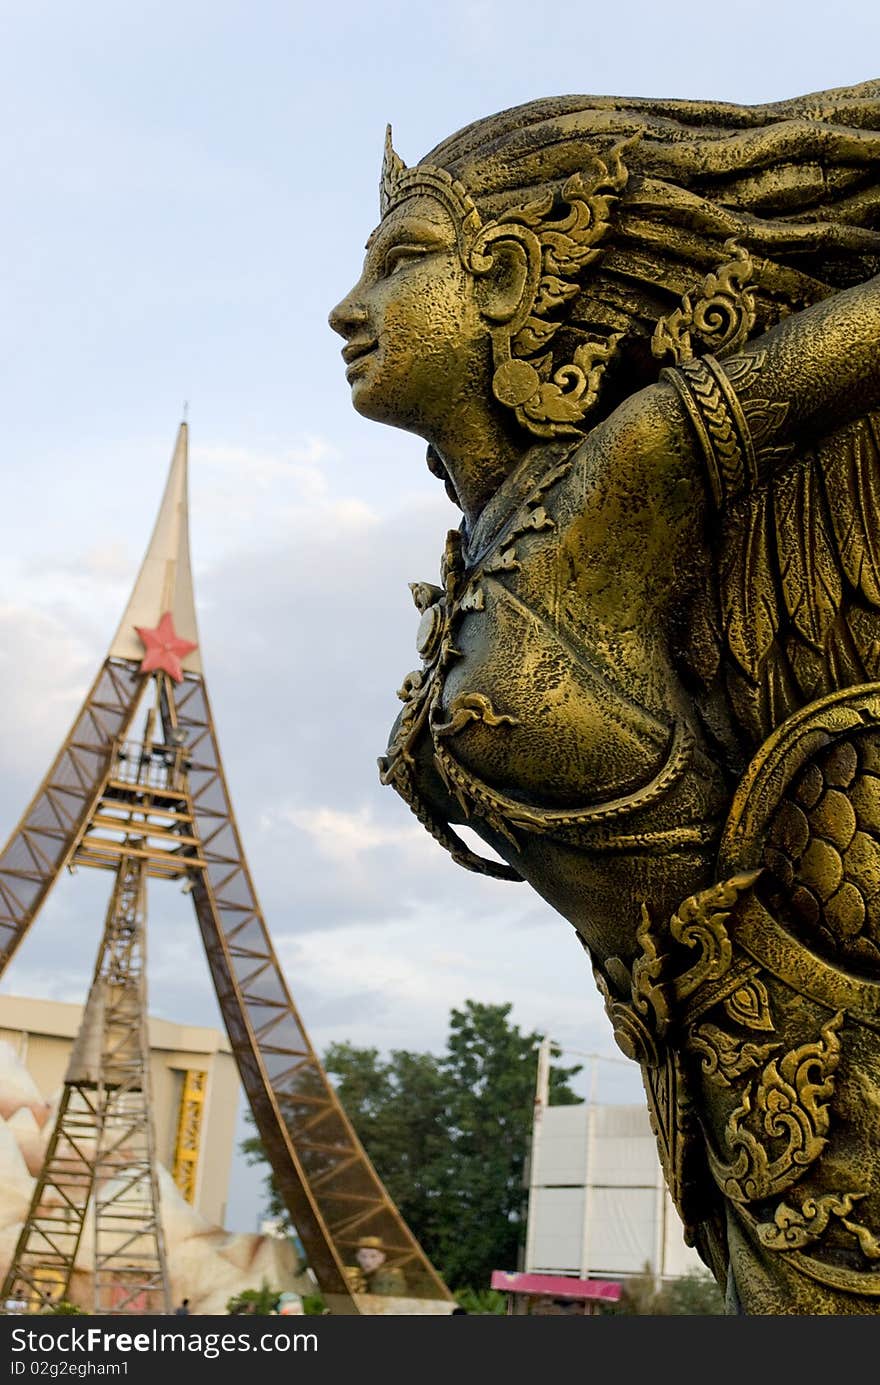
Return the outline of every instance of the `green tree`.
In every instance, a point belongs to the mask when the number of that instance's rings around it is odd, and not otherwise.
[[[455,1296],[458,1304],[470,1315],[507,1315],[507,1295],[490,1288],[478,1290],[466,1287],[457,1292]]]
[[[227,1300],[226,1310],[228,1314],[270,1315],[275,1311],[281,1291],[270,1288],[268,1282],[264,1277],[259,1288],[249,1288],[241,1291]]]
[[[662,1294],[662,1312],[668,1315],[725,1315],[724,1296],[713,1276],[707,1271],[691,1271],[687,1275],[667,1283]]]
[[[492,1269],[515,1269],[524,1227],[524,1172],[533,1118],[539,1033],[523,1033],[510,1020],[511,1005],[484,1005],[469,1000],[462,1010],[452,1010],[446,1056],[441,1060],[448,1084],[446,1123],[448,1140],[443,1189],[443,1218],[438,1227],[434,1253],[449,1283],[459,1286],[488,1287]],[[573,1104],[580,1100],[568,1084],[580,1069],[579,1065],[568,1068],[551,1067],[550,1099],[553,1104]]]
[[[620,1303],[615,1311],[622,1314],[659,1316],[676,1315],[724,1315],[724,1297],[715,1280],[707,1270],[692,1270],[685,1275],[657,1287],[649,1266],[646,1265],[642,1274],[629,1278],[625,1283]]]
[[[540,1034],[523,1032],[510,1021],[511,1005],[488,1005],[468,1000],[462,1010],[452,1010],[446,1052],[441,1056],[397,1050],[384,1060],[377,1050],[339,1042],[328,1049],[323,1061],[345,1108],[379,1174],[409,1226],[446,1281],[455,1288],[488,1289],[492,1269],[515,1269],[525,1210],[523,1176],[532,1123]],[[569,1085],[581,1067],[551,1067],[551,1102],[570,1105],[580,1100]],[[288,1225],[287,1215],[270,1176],[266,1185],[270,1211]],[[251,1136],[242,1146],[252,1163],[264,1158],[259,1139]]]
[[[389,1193],[407,1224],[425,1248],[435,1243],[443,1214],[441,1202],[442,1172],[449,1152],[445,1113],[448,1105],[448,1079],[441,1060],[429,1053],[415,1053],[404,1050],[393,1051],[387,1061],[380,1058],[377,1049],[359,1049],[345,1042],[331,1045],[325,1055],[325,1065],[345,1109]]]

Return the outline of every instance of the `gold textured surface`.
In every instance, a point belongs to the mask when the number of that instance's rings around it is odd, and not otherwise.
[[[366,417],[416,433],[463,518],[447,536],[438,574],[412,582],[420,666],[406,675],[381,774],[459,865],[531,885],[579,931],[621,1048],[640,1063],[666,1176],[691,1238],[728,1292],[730,1312],[860,1314],[880,1310],[880,81],[766,106],[575,96],[537,101],[466,126],[409,168],[386,140],[379,208],[360,280],[333,311],[355,408]],[[503,860],[480,857],[457,834],[468,823]]]

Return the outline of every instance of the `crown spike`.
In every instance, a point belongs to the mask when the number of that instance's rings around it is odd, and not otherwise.
[[[401,177],[406,171],[406,165],[393,149],[392,140],[392,128],[390,122],[386,127],[382,173],[380,185],[380,215],[385,216],[392,202]]]

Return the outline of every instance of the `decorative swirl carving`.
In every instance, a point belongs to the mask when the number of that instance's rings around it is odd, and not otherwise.
[[[524,321],[493,333],[494,380],[493,391],[498,401],[512,408],[519,423],[537,437],[579,436],[581,425],[598,400],[603,374],[622,337],[618,332],[576,348],[572,361],[553,370],[552,356],[547,349],[562,323],[566,303],[577,294],[580,275],[601,256],[601,244],[610,229],[613,209],[629,178],[623,156],[635,142],[631,139],[613,147],[605,158],[594,156],[580,173],[570,175],[561,188],[561,200],[566,210],[558,220],[550,219],[557,200],[551,191],[524,206],[505,212],[484,232],[472,259],[472,267],[479,273],[481,248],[512,233],[526,244],[530,259],[539,266],[536,290]]]
[[[842,1225],[856,1237],[861,1251],[865,1258],[874,1261],[880,1260],[880,1240],[869,1228],[846,1217],[841,1217]]]
[[[654,938],[654,928],[647,904],[641,903],[641,921],[637,931],[637,941],[641,950],[633,965],[631,981],[632,1004],[635,1010],[649,1021],[658,1038],[665,1037],[670,1021],[670,999],[667,985],[663,981],[664,972],[667,968],[668,958],[660,953]]]
[[[464,594],[459,603],[459,610],[465,612],[471,611],[474,612],[482,611],[485,607],[485,595],[484,590],[480,585],[472,584]]]
[[[512,572],[518,570],[519,564],[514,546],[510,545],[501,548],[498,553],[491,556],[484,565],[483,570],[484,574]]]
[[[637,935],[639,950],[631,971],[619,957],[613,956],[606,959],[605,968],[608,978],[626,1000],[613,996],[602,970],[594,966],[594,975],[614,1030],[615,1040],[625,1055],[651,1067],[658,1065],[666,1054],[662,1042],[666,1035],[670,1020],[669,995],[663,976],[669,959],[658,950],[655,938],[655,928],[647,905],[643,903]]]
[[[652,353],[658,360],[671,355],[675,364],[680,365],[707,350],[720,357],[733,352],[747,341],[756,323],[755,297],[747,288],[753,279],[753,262],[747,250],[732,237],[723,246],[730,258],[716,272],[708,274],[696,292],[684,296],[680,305],[671,313],[658,321],[651,341]]]
[[[681,1001],[692,994],[707,981],[716,980],[725,974],[730,967],[733,955],[731,942],[726,926],[730,912],[742,893],[749,889],[761,873],[754,871],[742,873],[688,898],[670,920],[670,934],[675,941],[690,949],[700,948],[699,959],[675,981],[676,998]]]
[[[772,1032],[775,1028],[770,1009],[769,997],[766,986],[758,977],[751,977],[731,995],[724,1000],[724,1008],[729,1017],[737,1023],[751,1030]]]
[[[688,1037],[688,1048],[701,1055],[701,1067],[704,1075],[724,1086],[730,1086],[732,1081],[765,1062],[769,1055],[781,1047],[779,1042],[760,1043],[744,1042],[737,1036],[728,1034],[718,1026],[710,1023],[705,1023],[696,1027]]]
[[[820,1038],[788,1052],[781,1060],[774,1059],[766,1066],[755,1088],[747,1088],[740,1106],[731,1114],[724,1132],[724,1143],[731,1152],[739,1151],[733,1161],[725,1163],[709,1148],[709,1162],[722,1193],[738,1203],[747,1203],[776,1195],[792,1186],[818,1158],[825,1146],[829,1122],[829,1102],[834,1090],[834,1075],[841,1055],[838,1033],[845,1019],[840,1011],[822,1028]],[[774,1158],[768,1151],[770,1142],[781,1140],[785,1142]],[[747,1124],[752,1115],[760,1133],[756,1134]]]
[[[622,334],[616,332],[603,341],[585,343],[575,350],[572,363],[564,365],[555,371],[549,379],[542,378],[542,367],[525,366],[533,373],[527,377],[520,368],[527,364],[516,360],[501,363],[493,379],[493,391],[500,402],[507,402],[502,395],[504,382],[513,368],[533,390],[515,411],[518,420],[537,436],[547,437],[580,433],[579,425],[598,400],[605,369],[617,350]],[[543,369],[549,369],[550,359],[544,357]]]
[[[594,967],[594,976],[603,1001],[605,1010],[612,1025],[615,1041],[625,1056],[650,1068],[654,1068],[660,1063],[662,1052],[650,1027],[631,1004],[613,996],[607,981],[598,967]]]
[[[449,708],[449,719],[445,722],[434,722],[433,732],[436,737],[450,737],[455,735],[472,721],[479,721],[491,727],[512,726],[519,724],[519,719],[508,714],[496,713],[490,699],[483,694],[470,692],[461,694],[454,699]]]
[[[772,1222],[757,1222],[754,1229],[759,1242],[767,1249],[784,1252],[800,1249],[819,1240],[827,1228],[832,1217],[839,1217],[846,1228],[856,1235],[867,1259],[880,1259],[880,1244],[867,1228],[848,1219],[854,1203],[864,1197],[863,1193],[848,1192],[840,1194],[831,1193],[805,1199],[799,1209],[782,1202],[775,1208]]]

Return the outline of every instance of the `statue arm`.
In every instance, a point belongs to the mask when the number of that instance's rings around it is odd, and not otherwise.
[[[782,441],[791,441],[807,432],[813,436],[827,432],[880,405],[880,275],[831,297],[791,317],[767,334],[754,350],[765,349],[768,385],[772,379],[774,396],[789,403],[789,412],[781,427]]]
[[[702,447],[716,503],[720,509],[743,492],[756,488],[799,448],[880,406],[880,276],[833,296],[789,318],[739,353],[720,362],[709,356],[663,372],[664,378],[676,387]]]
[[[788,715],[810,704],[824,692],[880,679],[880,280],[877,276],[803,311],[721,361],[707,355],[664,372],[658,391],[668,418],[669,466],[687,456],[700,474],[704,495],[723,522],[704,531],[714,562],[716,590],[711,599],[712,636],[697,634],[685,647],[694,668],[718,639],[725,663],[725,685],[734,722],[756,749]]]

